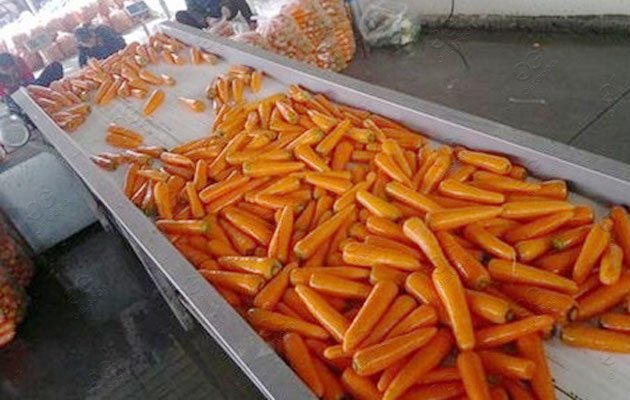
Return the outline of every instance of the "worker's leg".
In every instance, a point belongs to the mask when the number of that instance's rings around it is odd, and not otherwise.
[[[53,62],[46,66],[41,73],[34,83],[37,85],[48,87],[52,82],[61,79],[63,76],[63,69],[62,65],[58,62]]]
[[[196,19],[187,11],[179,11],[175,13],[175,18],[177,22],[194,27],[200,29],[202,29],[206,26],[202,24]]]

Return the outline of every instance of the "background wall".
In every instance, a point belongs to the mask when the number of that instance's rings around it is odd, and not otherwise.
[[[596,15],[613,14],[630,15],[630,0],[454,0],[454,6],[455,14],[466,15],[506,15],[539,16],[543,15],[552,16],[587,15]],[[395,0],[393,1],[408,5],[410,13],[416,13],[428,15],[449,14],[452,0]],[[363,7],[374,0],[356,0]]]

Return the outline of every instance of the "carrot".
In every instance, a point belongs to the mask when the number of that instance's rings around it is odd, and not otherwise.
[[[339,122],[335,128],[331,132],[327,134],[324,138],[316,147],[316,151],[322,155],[326,155],[332,151],[341,139],[348,131],[352,126],[352,122],[348,119],[344,119],[343,121]]]
[[[613,222],[613,230],[616,240],[623,250],[625,259],[630,261],[630,217],[625,209],[619,206],[613,206],[610,212],[610,217]]]
[[[276,259],[270,258],[255,257],[235,256],[225,256],[219,258],[218,261],[221,265],[229,269],[257,274],[269,279],[273,277],[280,269],[281,265]]]
[[[551,250],[553,246],[552,241],[552,237],[549,235],[538,238],[532,239],[517,242],[514,246],[520,261],[527,262],[534,260]]]
[[[344,390],[338,378],[323,361],[316,357],[312,357],[312,362],[323,384],[324,391],[322,399],[325,400],[343,400],[345,395]],[[308,344],[307,342],[307,347],[312,351]]]
[[[521,381],[510,379],[505,379],[502,384],[508,392],[511,400],[535,400],[534,396],[533,396],[529,390]]]
[[[509,174],[512,168],[512,163],[506,157],[498,156],[486,153],[467,150],[461,150],[457,152],[457,159],[463,163],[472,165],[478,168],[486,170],[497,174],[504,175]]]
[[[244,175],[252,177],[256,177],[278,175],[283,175],[302,170],[305,166],[305,164],[301,162],[281,161],[269,161],[265,160],[263,161],[259,161],[247,162],[242,165]]]
[[[580,250],[579,248],[569,248],[569,249],[557,252],[551,253],[540,258],[536,261],[535,265],[540,268],[556,274],[566,276],[571,270],[579,254]]]
[[[387,194],[400,201],[422,212],[434,212],[440,210],[442,207],[424,195],[413,190],[397,182],[390,182],[385,187]]]
[[[489,389],[486,380],[484,368],[479,355],[473,351],[467,350],[459,353],[456,363],[464,385],[468,398],[472,400],[489,400],[490,396]]]
[[[417,303],[411,296],[405,295],[401,295],[396,298],[381,320],[377,324],[365,340],[361,343],[360,348],[365,348],[376,344],[382,341],[391,330],[410,312],[415,308]]]
[[[500,282],[517,283],[524,283],[560,291],[571,294],[577,292],[577,284],[571,280],[540,269],[512,261],[497,259],[492,259],[488,265],[488,270],[492,278]]]
[[[577,320],[585,320],[608,310],[623,301],[630,291],[630,272],[625,272],[615,284],[609,285],[603,285],[579,298],[578,303],[578,311]]]
[[[189,98],[183,97],[178,97],[178,100],[185,105],[191,110],[198,113],[204,111],[206,107],[205,103],[200,100],[196,99]]]
[[[150,95],[147,101],[144,106],[143,111],[143,115],[148,116],[152,114],[165,100],[165,93],[159,89],[155,89]]]
[[[446,330],[440,329],[426,345],[419,350],[405,363],[388,386],[383,395],[383,400],[393,400],[399,397],[418,381],[422,377],[437,366],[450,351],[453,341],[452,335]]]
[[[624,314],[617,314],[610,313],[603,315],[599,318],[599,322],[602,327],[606,329],[620,332],[625,333],[630,333],[630,315]]]
[[[522,166],[518,165],[513,165],[509,175],[512,178],[520,180],[524,180],[527,178],[528,174],[527,170]]]
[[[417,399],[430,400],[445,400],[458,398],[457,396],[465,394],[465,388],[461,382],[442,382],[434,384],[418,386],[410,389],[403,396],[398,399],[403,400],[413,400]]]
[[[283,345],[285,356],[293,369],[295,370],[297,374],[312,391],[319,397],[323,396],[324,392],[324,387],[321,379],[315,367],[314,368],[312,357],[302,338],[298,334],[292,333],[288,333],[283,336]]]
[[[385,218],[392,220],[396,220],[402,216],[402,215],[399,209],[385,200],[372,194],[365,190],[359,190],[356,194],[357,201],[372,213],[378,217]]]
[[[611,220],[606,220],[594,225],[588,234],[585,240],[577,260],[574,266],[572,275],[574,280],[578,283],[582,283],[590,273],[594,265],[609,245],[611,236],[610,230],[611,226]]]
[[[501,207],[489,206],[477,206],[475,207],[467,207],[436,211],[428,213],[425,218],[429,226],[433,230],[450,230],[459,228],[475,222],[481,221],[497,217],[502,211]]]
[[[400,286],[404,285],[404,283],[408,275],[408,273],[397,269],[382,265],[375,265],[371,268],[370,277],[370,283],[374,285],[378,282],[387,280],[391,281]]]
[[[480,187],[490,190],[502,192],[507,192],[530,193],[538,191],[542,186],[536,183],[526,182],[486,171],[477,171],[473,173],[473,182]]]
[[[454,198],[487,204],[501,204],[505,201],[505,197],[502,193],[494,192],[475,187],[461,182],[455,179],[449,178],[441,182],[438,187],[440,193]]]
[[[559,323],[563,323],[575,319],[577,312],[576,303],[572,296],[543,288],[527,285],[507,284],[503,284],[500,289],[502,293],[506,294],[512,299],[520,304],[536,311],[540,313],[554,316]]]
[[[172,209],[169,192],[167,185],[163,182],[157,182],[153,189],[153,194],[158,211],[159,217],[166,219],[172,219],[173,217]],[[139,174],[143,171],[142,170],[137,173]]]
[[[275,306],[281,299],[289,285],[289,278],[291,271],[298,267],[296,263],[292,263],[287,265],[275,275],[275,277],[266,284],[259,292],[256,296],[253,301],[254,306],[264,309],[269,310],[273,309]]]
[[[564,211],[539,218],[531,222],[516,227],[505,234],[504,238],[507,242],[512,243],[551,233],[563,225],[573,217],[573,211]]]
[[[624,255],[621,247],[614,243],[610,243],[602,256],[600,265],[599,274],[600,280],[602,284],[609,285],[616,283],[620,279],[622,270],[622,263]]]
[[[421,305],[412,311],[397,324],[384,338],[388,339],[407,333],[417,328],[434,325],[437,321],[437,315],[433,307],[426,305]]]
[[[350,325],[343,338],[343,347],[345,351],[350,351],[354,349],[369,335],[371,331],[385,312],[398,293],[398,288],[394,283],[387,281],[376,283],[371,291],[356,317]]]
[[[342,257],[345,262],[351,265],[366,266],[373,266],[379,264],[385,265],[394,268],[407,271],[414,271],[421,268],[420,261],[414,256],[407,254],[401,253],[395,249],[383,247],[377,247],[365,244],[357,243],[349,243],[343,249]]]
[[[294,223],[294,213],[292,208],[288,207],[284,207],[281,212],[274,232],[270,241],[268,248],[268,256],[276,258],[282,262],[286,262],[288,258],[290,241]]]
[[[265,246],[268,246],[274,233],[269,228],[265,221],[249,213],[232,206],[228,206],[222,210],[223,216],[241,230],[249,235],[259,243]]]
[[[361,349],[354,354],[353,359],[353,368],[359,375],[364,376],[372,375],[393,365],[406,357],[428,343],[437,332],[437,328],[433,327],[431,328],[419,328],[410,332],[384,341],[375,345]]]
[[[456,239],[453,235],[445,231],[441,231],[436,233],[439,242],[446,255],[454,267],[455,267],[467,286],[477,289],[482,289],[490,283],[490,276],[484,266],[466,251]]]
[[[469,165],[463,165],[458,168],[450,172],[446,177],[447,180],[452,180],[458,182],[466,182],[472,175],[476,171],[476,167]]]
[[[548,200],[544,201],[516,201],[503,204],[503,211],[501,216],[505,218],[516,219],[531,218],[544,216],[550,214],[573,210],[575,206],[571,202],[556,200]]]
[[[567,227],[574,227],[581,226],[587,224],[592,223],[594,219],[594,212],[592,206],[581,205],[577,205],[574,209],[574,215],[566,224]]]
[[[545,315],[539,315],[524,318],[520,320],[500,325],[497,325],[477,330],[476,335],[476,342],[479,348],[490,348],[500,346],[508,343],[528,334],[543,331],[553,326],[555,321],[552,317]]]
[[[417,244],[434,266],[438,268],[443,267],[451,268],[435,236],[422,220],[418,218],[410,218],[403,223],[403,231],[406,236],[415,243]]]
[[[555,390],[553,381],[549,369],[542,340],[538,334],[531,334],[520,337],[516,342],[519,354],[533,362],[535,366],[530,382],[533,390],[537,397],[542,400],[551,400],[555,399]]]
[[[163,219],[156,222],[156,226],[162,231],[166,233],[177,234],[200,235],[206,233],[209,229],[207,221],[197,220],[181,220]]]
[[[411,186],[411,182],[405,173],[392,158],[388,155],[384,153],[377,153],[373,158],[374,164],[382,171],[393,180],[407,187],[407,188]],[[370,155],[369,160],[373,159]]]
[[[507,301],[487,293],[470,290],[466,290],[466,298],[471,311],[487,320],[497,324],[501,324],[511,320],[512,316],[509,303]]]
[[[294,253],[300,258],[304,259],[310,257],[318,247],[334,234],[336,230],[340,227],[349,215],[355,212],[355,206],[351,205],[333,215],[332,217],[307,234],[304,238],[296,243],[293,248]]]
[[[300,144],[294,148],[294,153],[296,158],[304,162],[308,166],[313,169],[320,172],[329,171],[330,169],[326,161],[319,155],[309,146],[305,144]]]
[[[414,272],[408,276],[405,282],[405,290],[419,300],[419,301],[437,308],[441,308],[442,304],[431,278],[426,272]]]
[[[576,245],[583,243],[586,238],[594,225],[587,225],[571,229],[566,230],[559,233],[553,236],[552,241],[553,248],[557,250],[563,250]]]
[[[248,235],[234,226],[232,223],[224,219],[221,219],[217,221],[224,232],[226,239],[228,239],[228,243],[231,243],[237,252],[241,255],[251,255],[255,250],[257,246],[257,242]],[[220,236],[220,238],[223,239],[223,235]]]
[[[351,157],[354,147],[350,142],[344,140],[339,143],[335,148],[331,162],[331,168],[334,170],[345,170],[347,165],[350,161]]]
[[[419,188],[419,192],[427,194],[434,190],[449,170],[452,164],[452,156],[449,154],[439,154],[432,165],[427,170],[423,178]]]
[[[376,235],[384,236],[388,238],[393,239],[398,241],[409,242],[409,239],[405,236],[401,227],[397,223],[393,222],[386,218],[370,215],[366,221],[366,226],[368,230],[372,233]]]
[[[329,304],[321,295],[317,294],[314,290],[303,285],[297,285],[295,290],[311,314],[325,329],[329,331],[334,338],[338,341],[343,341],[344,336],[350,324],[343,315],[342,315]]]
[[[276,332],[293,332],[308,337],[325,340],[330,337],[328,332],[319,326],[302,320],[301,319],[258,308],[252,308],[247,311],[247,320],[255,327],[259,329],[264,329]]]
[[[202,276],[211,283],[234,291],[249,296],[255,296],[264,284],[266,279],[258,275],[246,273],[232,272],[218,270],[199,270]]]
[[[383,152],[391,157],[401,169],[405,174],[409,178],[412,174],[412,170],[406,158],[402,149],[398,143],[394,140],[389,139],[382,142],[382,148]]]
[[[354,372],[352,368],[346,368],[341,375],[341,381],[346,390],[355,398],[359,400],[379,400],[382,396],[370,379],[360,376]]]
[[[534,361],[524,358],[516,357],[499,352],[486,350],[478,352],[485,370],[492,374],[497,374],[512,378],[519,379],[528,380],[532,379],[536,368]]]
[[[311,274],[308,282],[309,286],[321,293],[336,297],[356,299],[364,299],[368,297],[371,289],[369,285],[368,285],[325,273],[316,272]]]
[[[478,223],[473,223],[466,226],[464,230],[464,235],[466,239],[477,245],[489,253],[495,256],[510,260],[514,260],[516,257],[516,252],[513,247],[494,236],[489,233]]]
[[[448,315],[451,326],[457,343],[460,350],[468,350],[474,348],[475,344],[475,339],[470,312],[466,298],[466,294],[458,275],[452,267],[443,266],[435,269],[432,273],[432,279],[437,293]]]
[[[308,284],[312,275],[317,273],[330,275],[341,278],[354,281],[361,281],[366,279],[370,274],[370,270],[364,268],[344,266],[334,267],[336,266],[329,266],[323,267],[304,267],[293,270],[290,276],[290,281],[292,285],[304,284]]]
[[[576,347],[582,347],[602,351],[630,354],[630,335],[613,331],[589,327],[590,326],[574,324],[566,326],[562,329],[561,338],[565,344]]]

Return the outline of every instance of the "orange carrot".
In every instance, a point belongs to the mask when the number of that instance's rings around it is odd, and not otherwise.
[[[479,348],[489,348],[501,346],[528,334],[543,331],[553,326],[555,321],[552,317],[545,315],[540,315],[523,318],[517,321],[501,325],[497,325],[477,330],[476,335],[476,341]]]
[[[439,154],[432,165],[428,169],[423,177],[421,184],[419,188],[419,192],[427,194],[434,190],[440,182],[444,177],[450,168],[452,164],[452,156],[449,154]]]
[[[509,159],[503,157],[481,152],[465,150],[461,150],[457,152],[457,159],[465,164],[469,164],[474,166],[497,174],[504,175],[509,174],[512,168],[512,164]]]
[[[577,284],[571,280],[540,269],[512,261],[497,259],[492,259],[488,265],[488,270],[492,278],[501,282],[530,284],[536,286],[558,290],[567,293],[573,293],[577,292]]]
[[[501,324],[510,320],[512,315],[509,303],[505,300],[487,293],[470,290],[466,290],[466,298],[471,311],[487,320],[497,324]]]
[[[281,299],[289,285],[289,278],[291,271],[297,267],[297,263],[292,263],[287,265],[271,280],[266,284],[262,290],[258,293],[254,299],[253,304],[257,307],[268,310],[272,310]]]
[[[314,318],[318,320],[323,327],[330,332],[333,337],[338,341],[343,341],[344,336],[350,324],[343,315],[342,315],[329,304],[322,296],[318,294],[312,289],[303,285],[297,285],[295,290]]]
[[[437,328],[433,327],[431,328],[419,328],[407,333],[384,341],[375,345],[358,350],[353,357],[353,368],[359,375],[364,376],[372,375],[389,367],[416,351],[429,342],[433,336],[437,333]]]
[[[338,124],[331,132],[327,134],[321,142],[320,141],[315,150],[322,155],[326,155],[331,152],[344,135],[345,135],[352,126],[350,119],[345,119]]]
[[[610,217],[613,222],[613,230],[615,234],[615,239],[622,248],[624,252],[624,258],[630,262],[630,217],[625,209],[619,206],[613,206],[610,212]]]
[[[185,105],[191,110],[195,112],[202,112],[204,111],[206,107],[205,103],[200,100],[196,99],[189,98],[183,97],[178,97],[178,100]]]
[[[325,400],[342,400],[345,395],[344,390],[338,378],[323,361],[316,357],[312,357],[313,364],[323,384],[324,391],[322,399]]]
[[[566,276],[571,270],[579,254],[580,250],[579,248],[569,248],[569,249],[548,254],[538,259],[535,264],[538,267],[556,274]]]
[[[411,182],[402,169],[395,162],[390,156],[384,153],[377,153],[373,158],[375,165],[381,170],[388,176],[395,181],[400,183],[406,186],[407,188],[411,186]],[[372,159],[371,154],[368,159],[368,160]]]
[[[288,207],[284,207],[281,212],[274,232],[269,244],[268,251],[268,256],[276,258],[282,262],[286,262],[288,258],[290,241],[294,223],[294,212],[292,208]]]
[[[620,314],[608,313],[600,317],[599,322],[602,327],[606,329],[626,333],[630,333],[630,315],[624,314]]]
[[[379,217],[392,220],[396,220],[402,216],[399,209],[385,200],[372,194],[365,190],[359,190],[356,194],[356,200],[373,214]]]
[[[361,343],[360,347],[365,348],[376,344],[382,341],[389,332],[410,312],[415,308],[417,303],[411,296],[406,295],[402,295],[397,297],[385,314],[365,340]]]
[[[248,310],[247,315],[247,319],[254,327],[269,330],[276,332],[293,332],[308,337],[325,340],[330,337],[328,332],[319,326],[302,320],[301,319],[258,308],[253,308]]]
[[[437,334],[422,348],[416,352],[398,372],[385,391],[383,395],[383,400],[393,400],[399,397],[418,381],[422,377],[437,366],[450,351],[453,341],[451,334],[446,330],[439,330]]]
[[[150,95],[147,101],[144,106],[143,111],[143,115],[148,116],[152,114],[165,100],[165,93],[159,89],[155,89]]]
[[[461,182],[455,179],[449,178],[441,182],[438,188],[439,192],[447,196],[465,200],[488,204],[501,204],[505,201],[505,197],[502,193],[494,192],[475,187]]]
[[[162,231],[166,233],[177,234],[200,235],[206,233],[209,229],[206,221],[198,220],[181,220],[163,219],[156,222],[156,226]]]
[[[447,312],[452,329],[457,343],[460,350],[468,350],[474,348],[475,340],[471,318],[465,291],[459,277],[453,268],[449,266],[442,266],[435,269],[432,273],[432,280],[443,305]]]
[[[412,271],[420,269],[421,265],[418,259],[412,255],[401,253],[395,249],[374,246],[358,243],[350,243],[343,248],[343,261],[351,265],[366,266],[372,266],[380,264],[407,271]]]
[[[297,256],[303,259],[310,257],[320,245],[333,235],[335,231],[339,228],[349,215],[355,212],[355,207],[352,205],[338,212],[325,222],[318,226],[294,245],[293,250]]]
[[[478,206],[474,207],[467,207],[436,211],[428,213],[425,218],[429,226],[433,230],[450,230],[459,228],[472,223],[497,217],[502,211],[501,207],[489,206]]]
[[[514,248],[486,231],[480,223],[474,223],[467,226],[464,230],[464,235],[466,239],[477,245],[489,253],[498,257],[510,260],[514,260],[516,257],[516,252]]]
[[[623,301],[630,291],[630,272],[625,272],[615,284],[601,286],[580,297],[578,301],[578,311],[577,320],[585,320],[608,310]],[[596,280],[599,281],[598,277]]]
[[[406,236],[415,243],[417,244],[434,266],[438,268],[445,267],[451,268],[436,238],[423,221],[418,218],[409,218],[403,225],[403,230]]]
[[[225,256],[219,258],[218,261],[222,266],[228,269],[247,272],[257,274],[269,279],[273,277],[280,269],[281,265],[276,259],[259,257],[235,256]]]
[[[524,306],[534,310],[539,313],[551,315],[555,317],[560,324],[575,319],[577,312],[576,303],[572,296],[543,288],[527,285],[505,284],[500,287],[501,292],[507,295],[513,300]]]
[[[322,381],[313,364],[312,356],[309,351],[300,335],[293,333],[288,333],[283,336],[283,346],[285,355],[291,367],[295,370],[297,374],[312,391],[319,397],[323,396],[324,392],[324,387]]]
[[[530,380],[533,376],[537,365],[531,360],[523,358],[511,356],[504,353],[493,351],[479,351],[478,354],[481,360],[485,370],[492,374],[496,374],[517,379]]]
[[[352,368],[346,368],[343,372],[341,376],[342,383],[346,390],[355,398],[362,400],[379,400],[382,396],[381,394],[371,380],[367,378],[359,376]]]
[[[630,354],[630,335],[613,331],[589,327],[590,326],[574,324],[566,326],[562,329],[561,338],[564,343],[576,347],[582,347],[602,351]]]
[[[343,347],[344,351],[350,351],[356,348],[370,333],[372,329],[385,312],[398,293],[398,288],[394,283],[387,281],[377,283],[374,286],[359,312],[348,328],[343,339]]]
[[[268,246],[274,233],[269,228],[266,222],[258,217],[232,206],[228,206],[222,210],[223,216],[241,230],[249,235],[262,245]]]
[[[462,379],[468,398],[472,400],[490,400],[490,395],[489,388],[486,379],[484,368],[479,355],[473,351],[468,350],[460,353],[457,358],[457,367]]]
[[[614,243],[610,243],[602,256],[600,265],[599,274],[600,280],[603,284],[608,285],[614,284],[620,279],[622,270],[622,263],[624,255],[621,247]]]
[[[411,331],[416,328],[434,325],[437,321],[437,315],[433,307],[426,305],[421,305],[411,312],[396,325],[385,337],[387,339],[398,336]]]
[[[318,290],[318,292],[337,297],[357,299],[363,299],[367,298],[371,290],[370,286],[365,284],[346,279],[336,276],[324,273],[315,272],[311,274],[308,284],[311,287]]]
[[[211,283],[234,291],[249,296],[255,296],[264,284],[266,280],[262,277],[254,274],[212,270],[199,270],[203,277]]]
[[[566,230],[565,230],[553,236],[552,241],[553,248],[557,250],[563,250],[581,243],[585,240],[591,230],[593,226],[591,225],[588,225]]]
[[[507,232],[504,236],[504,238],[507,242],[512,243],[551,233],[563,225],[573,217],[573,211],[564,211],[539,218],[533,221],[519,226]]]
[[[484,266],[464,249],[454,236],[444,230],[436,234],[440,244],[446,255],[467,285],[475,289],[482,289],[490,283],[490,276]]]
[[[442,382],[429,385],[423,385],[414,387],[407,391],[403,396],[398,399],[403,400],[413,400],[417,399],[430,400],[462,399],[458,396],[465,394],[465,388],[461,382]]]
[[[571,203],[566,201],[552,200],[545,201],[522,201],[508,202],[503,205],[503,211],[501,216],[505,218],[516,219],[530,218],[539,217],[550,214],[573,210],[575,206]]]
[[[408,275],[406,272],[393,268],[383,265],[375,265],[371,268],[370,277],[370,283],[375,284],[378,282],[387,280],[391,281],[400,286],[403,285]]]
[[[170,198],[169,190],[165,182],[157,182],[153,189],[153,194],[158,211],[159,217],[166,219],[172,219],[173,217],[172,208]],[[142,170],[137,172],[139,175],[142,171]]]
[[[605,220],[593,226],[585,240],[577,260],[574,266],[572,275],[574,280],[578,283],[583,283],[591,271],[594,265],[609,245],[611,235],[610,230],[612,224],[610,220]]]
[[[477,185],[485,189],[502,192],[509,192],[530,193],[538,191],[542,186],[536,183],[526,182],[516,179],[515,179],[485,171],[477,171],[473,173],[473,182]]]
[[[405,236],[401,227],[397,224],[393,222],[388,219],[381,217],[372,215],[367,218],[366,222],[366,226],[369,231],[374,234],[384,236],[391,239],[404,242],[409,242],[409,239]]]
[[[523,356],[535,363],[535,368],[530,383],[536,396],[542,400],[551,400],[555,399],[555,390],[553,381],[549,369],[542,340],[538,334],[531,334],[521,337],[516,341],[518,352]]]

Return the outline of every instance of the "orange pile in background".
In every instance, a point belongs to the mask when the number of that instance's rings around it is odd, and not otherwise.
[[[545,358],[543,340],[553,336],[558,326],[567,345],[630,354],[630,274],[623,262],[630,259],[630,220],[624,207],[613,207],[606,218],[595,222],[592,207],[568,202],[567,183],[561,180],[538,182],[527,179],[527,170],[503,156],[449,146],[432,147],[424,137],[382,116],[331,101],[297,86],[261,100],[247,101],[245,93],[259,91],[262,73],[243,66],[233,66],[228,74],[217,78],[206,92],[215,100],[217,113],[210,136],[167,149],[143,146],[142,135],[113,124],[105,137],[126,151],[98,156],[107,168],[128,163],[124,192],[136,205],[157,218],[157,227],[219,292],[288,363],[317,396],[327,399],[355,398],[362,399],[506,399],[554,399],[554,387]]]

